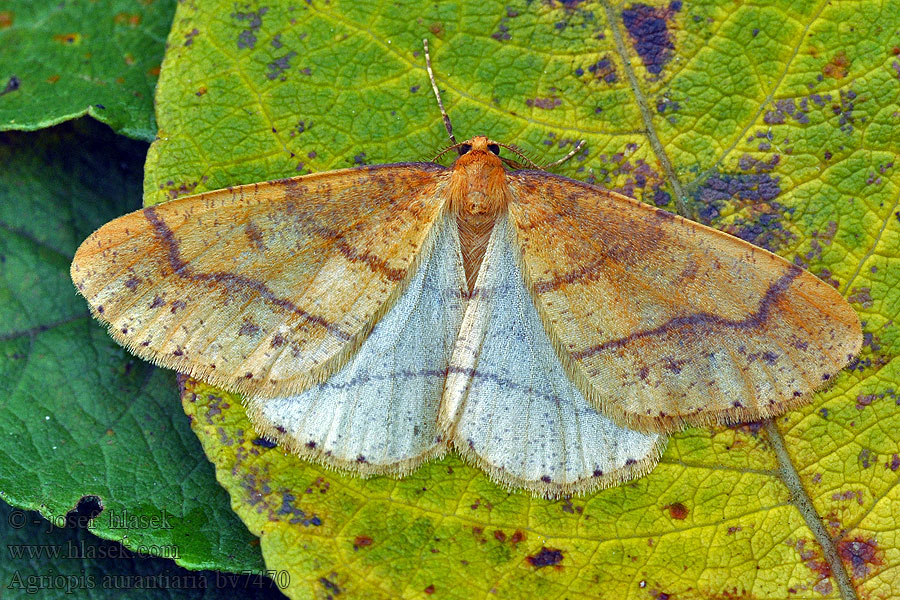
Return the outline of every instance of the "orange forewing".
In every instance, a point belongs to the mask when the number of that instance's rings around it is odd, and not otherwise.
[[[547,329],[567,370],[586,397],[612,418],[629,427],[647,431],[669,432],[690,424],[761,418],[777,414],[803,402],[861,349],[861,327],[857,315],[833,287],[777,256],[729,235],[600,188],[542,172],[522,171],[508,175],[512,198],[509,209],[521,249],[525,276]]]
[[[101,227],[80,246],[72,264],[70,275],[97,318],[108,323],[111,336],[141,357],[235,391],[268,396],[296,392],[323,380],[343,364],[403,288],[443,207],[450,171],[435,164],[398,164],[345,170],[225,189],[180,199],[127,214]]]

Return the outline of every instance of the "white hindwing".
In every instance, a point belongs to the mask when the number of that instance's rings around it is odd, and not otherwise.
[[[422,260],[403,294],[377,324],[354,356],[326,382],[297,395],[278,398],[250,398],[249,414],[257,428],[300,456],[362,473],[406,473],[425,460],[443,453],[446,448],[437,429],[437,414],[451,352],[461,323],[463,310],[461,292],[465,282],[454,218],[445,214],[435,226],[430,244],[426,244]]]
[[[565,374],[523,280],[508,219],[504,215],[495,225],[450,363],[450,369],[440,412],[440,425],[455,448],[504,484],[524,487],[550,497],[614,484],[642,475],[656,464],[666,439],[656,434],[646,434],[619,427],[589,404]]]

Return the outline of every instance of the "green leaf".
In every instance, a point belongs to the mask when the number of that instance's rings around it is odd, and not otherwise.
[[[585,3],[359,3],[255,4],[238,9],[225,2],[179,5],[170,41],[198,30],[192,47],[170,44],[158,89],[161,137],[150,149],[144,199],[150,203],[208,189],[366,163],[428,158],[446,141],[424,68],[420,39],[431,37],[436,74],[458,136],[485,135],[520,146],[545,161],[558,158],[579,138],[588,146],[561,171],[689,214],[779,253],[838,286],[860,312],[867,333],[864,354],[809,406],[770,423],[686,431],[673,437],[658,469],[639,481],[582,498],[551,502],[504,490],[453,455],[424,466],[403,480],[381,477],[366,480],[327,470],[259,444],[237,398],[192,382],[183,404],[239,515],[260,539],[268,567],[291,569],[293,597],[343,593],[351,597],[470,597],[496,593],[498,597],[621,596],[782,598],[797,593],[817,597],[891,597],[899,588],[900,541],[892,516],[898,510],[898,395],[900,239],[897,115],[897,3],[792,3],[790,15],[778,7],[717,2],[612,5]]]
[[[0,66],[0,130],[36,130],[87,114],[109,125],[124,135],[149,141],[154,138],[156,127],[153,111],[153,94],[175,5],[174,0],[108,0],[101,3],[78,0],[11,0],[0,5],[0,46],[5,50]]]
[[[127,589],[128,597],[155,598],[162,599],[176,597],[180,599],[272,598],[273,583],[264,580],[208,571],[188,571],[167,560],[130,552],[115,542],[99,539],[84,528],[93,513],[76,511],[51,523],[35,512],[15,509],[0,500],[0,538],[4,545],[4,559],[0,564],[0,581],[10,597],[39,596],[42,600],[72,598],[88,599],[121,598]]]
[[[92,532],[136,550],[142,547],[193,568],[250,569],[261,567],[257,542],[235,518],[178,406],[174,375],[132,357],[109,338],[102,326],[92,320],[83,299],[76,295],[69,278],[69,264],[80,241],[102,223],[139,206],[141,166],[147,146],[112,135],[105,126],[81,121],[35,134],[0,134],[0,271],[0,497],[17,507],[37,510],[52,520],[61,518],[85,496],[97,496],[105,511],[91,524]],[[138,516],[157,520],[140,524],[131,519]]]
[[[777,4],[759,6],[720,1],[638,4],[584,3],[360,3],[256,4],[237,9],[225,2],[179,5],[170,41],[199,31],[191,48],[170,43],[158,89],[161,138],[150,149],[144,191],[148,204],[208,189],[354,165],[428,158],[446,141],[424,68],[421,38],[431,37],[436,75],[458,136],[486,134],[553,161],[581,138],[587,147],[561,171],[687,213],[779,253],[839,287],[863,318],[867,340],[862,356],[807,407],[765,424],[688,430],[673,437],[659,466],[644,479],[585,497],[552,502],[500,488],[454,455],[423,466],[403,480],[381,476],[367,480],[329,470],[260,445],[237,397],[191,382],[183,404],[239,515],[260,540],[268,567],[292,570],[292,597],[346,594],[350,597],[577,597],[891,597],[900,589],[900,537],[897,532],[900,409],[897,395],[900,303],[900,232],[897,112],[899,4],[895,2],[799,2],[787,13]]]
[[[588,148],[560,171],[689,214],[771,249],[835,283],[861,313],[867,338],[862,357],[809,405],[772,423],[684,431],[672,439],[659,467],[640,481],[580,498],[551,502],[501,489],[453,455],[424,466],[403,480],[383,477],[364,480],[327,470],[258,444],[237,398],[191,382],[183,404],[239,515],[260,540],[268,568],[291,570],[291,596],[422,597],[427,595],[521,597],[894,597],[900,589],[900,537],[897,532],[900,411],[897,400],[900,300],[900,197],[896,100],[900,62],[895,52],[900,13],[897,1],[830,2],[752,5],[723,1],[632,4],[559,2],[353,4],[349,3],[183,3],[178,6],[158,92],[161,138],[149,151],[144,201],[154,202],[201,190],[365,163],[430,158],[446,141],[424,70],[420,39],[429,36],[439,85],[459,137],[485,133],[552,161],[582,137]]]

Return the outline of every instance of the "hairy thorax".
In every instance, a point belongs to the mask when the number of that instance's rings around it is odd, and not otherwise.
[[[452,168],[450,199],[450,208],[456,216],[468,289],[472,291],[496,218],[506,210],[510,195],[506,180],[506,174],[502,161],[489,149],[490,139],[480,136],[470,140],[471,149],[457,159]]]

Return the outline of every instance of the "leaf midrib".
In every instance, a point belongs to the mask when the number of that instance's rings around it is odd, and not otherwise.
[[[765,429],[780,467],[777,476],[789,491],[792,505],[800,512],[821,548],[843,600],[857,600],[858,597],[843,563],[840,558],[834,541],[828,534],[823,523],[803,485],[798,472],[785,445],[783,437],[772,419],[766,419]],[[623,35],[618,23],[618,16],[608,0],[603,0],[602,4],[605,10],[616,48],[646,128],[648,139],[667,179],[675,190],[677,212],[688,218],[692,216],[688,210],[683,184],[678,177],[656,131],[647,102],[630,61]],[[784,78],[783,73],[751,123],[755,121]],[[816,20],[827,3],[823,3],[800,37],[801,43],[809,29]],[[863,259],[857,269],[857,274],[871,251]],[[873,245],[873,249],[878,244],[883,227]],[[720,157],[717,164],[726,157],[727,152]],[[796,48],[788,67],[797,53]]]

